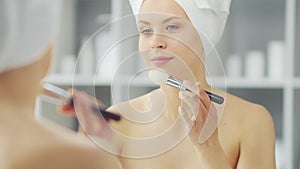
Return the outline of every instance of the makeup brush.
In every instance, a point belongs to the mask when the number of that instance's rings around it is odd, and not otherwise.
[[[155,83],[159,85],[163,85],[166,84],[173,87],[183,90],[190,91],[191,93],[191,90],[190,90],[183,85],[182,81],[178,80],[171,76],[166,72],[161,70],[150,70],[148,76],[149,74],[149,78]],[[208,91],[205,91],[208,95],[211,100],[212,101],[216,103],[221,104],[224,102],[224,98],[215,94],[212,93]]]
[[[68,100],[68,101],[71,106],[75,106],[74,105],[73,99],[67,91],[49,83],[43,83],[43,95],[53,98],[63,100]],[[118,115],[107,111],[105,110],[104,109],[105,106],[100,107],[102,108],[95,106],[92,107],[93,112],[98,113],[100,112],[103,117],[108,120],[108,119],[112,119],[116,121],[120,121],[121,120],[121,116]]]

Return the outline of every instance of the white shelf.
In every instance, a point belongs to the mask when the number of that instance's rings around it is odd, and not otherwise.
[[[213,86],[214,87],[224,88],[224,84],[226,88],[267,88],[273,89],[274,88],[283,88],[284,86],[283,80],[275,80],[266,78],[256,79],[251,79],[243,77],[241,78],[226,78],[224,81],[224,78],[216,77],[214,78],[212,78]]]
[[[52,74],[48,76],[43,80],[46,82],[52,83],[57,85],[66,86],[73,86],[71,85],[78,86],[89,86],[93,85],[100,86],[109,86],[111,85],[109,81],[106,81],[102,80],[98,77],[91,75],[64,75],[56,74]]]
[[[300,77],[296,77],[298,78],[295,78],[293,84],[294,84],[294,88],[299,89],[300,89]]]
[[[55,74],[51,74],[44,79],[45,82],[53,83],[53,84],[65,86],[73,86],[71,85],[78,86],[89,86],[93,85],[98,86],[110,86],[114,84],[112,83],[115,83],[110,80],[104,80],[99,77],[92,75],[67,75]],[[138,77],[134,79],[133,79],[129,76],[124,76],[119,78],[118,77],[117,81],[119,85],[131,85],[139,87],[155,87],[158,86],[154,84],[149,78],[145,77]]]
[[[226,87],[227,88],[270,88],[270,89],[277,88],[283,88],[284,84],[282,80],[273,80],[265,78],[261,79],[238,78],[225,78],[215,77],[210,80],[213,82],[213,87],[220,88]],[[53,74],[46,77],[44,81],[58,85],[67,86],[89,86],[93,85],[101,87],[102,86],[110,86],[114,83],[109,80],[104,80],[99,77],[91,75],[65,75]],[[156,87],[157,85],[152,82],[149,78],[145,77],[138,77],[133,79],[129,76],[124,76],[117,80],[119,85],[127,85],[139,87]],[[295,85],[300,88],[300,79],[295,81]]]

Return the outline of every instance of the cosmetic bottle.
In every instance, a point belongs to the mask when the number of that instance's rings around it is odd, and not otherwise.
[[[246,78],[253,79],[262,78],[264,77],[265,67],[265,57],[263,52],[259,50],[252,50],[248,52],[247,53],[245,56],[245,74]]]
[[[284,74],[284,56],[285,54],[284,49],[285,51],[284,42],[282,41],[270,41],[268,44],[267,52],[268,62],[268,77],[272,79],[282,79]]]
[[[74,55],[67,55],[63,56],[63,57],[60,64],[60,73],[64,74],[65,75],[70,75],[76,73],[74,72],[74,68],[76,61],[76,59]]]
[[[242,61],[240,56],[236,54],[232,54],[228,56],[226,63],[226,74],[229,78],[230,77],[236,78],[241,77],[242,73]]]
[[[82,75],[90,75],[94,74],[94,56],[94,52],[93,45],[92,41],[88,40],[88,38],[84,38],[82,41],[82,47],[79,54],[79,73]]]

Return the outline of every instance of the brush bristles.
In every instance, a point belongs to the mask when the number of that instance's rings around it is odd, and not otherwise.
[[[149,75],[148,73],[150,79],[155,83],[159,85],[162,85],[166,84],[168,77],[169,79],[169,74],[166,72],[162,70],[153,70],[149,71]]]

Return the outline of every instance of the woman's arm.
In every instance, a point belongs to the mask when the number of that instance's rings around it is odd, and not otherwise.
[[[232,169],[234,168],[230,165],[229,161],[226,156],[217,138],[212,138],[214,139],[210,139],[206,142],[197,146],[198,153],[200,157],[202,168],[207,169]]]
[[[244,130],[242,134],[241,140],[240,151],[240,155],[237,167],[239,169],[254,169],[252,168],[261,169],[276,169],[275,156],[275,135],[274,126],[272,118],[269,113],[265,108],[261,106],[257,106],[254,111],[251,111],[251,114],[249,114],[244,123],[245,125],[243,126]]]

